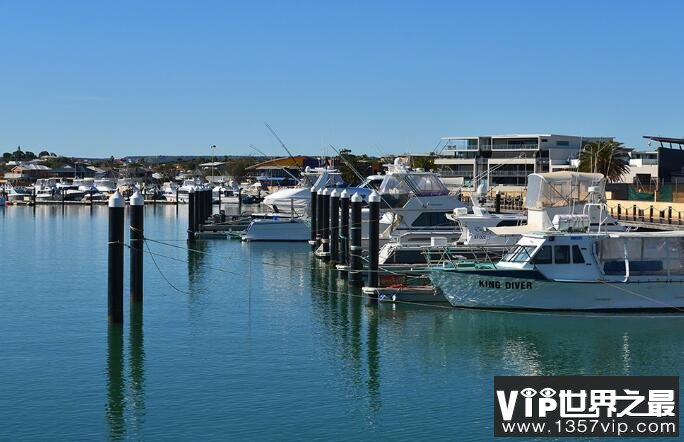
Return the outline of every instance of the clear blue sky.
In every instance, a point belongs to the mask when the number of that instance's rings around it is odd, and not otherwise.
[[[430,151],[441,136],[491,133],[530,132],[614,136],[631,147],[646,147],[641,135],[684,136],[682,113],[684,109],[684,1],[552,1],[392,2],[200,1],[194,2],[0,1],[0,153],[21,145],[34,152],[43,149],[78,156],[181,154],[210,154],[209,145],[217,144],[217,154],[251,154],[250,142],[270,154],[283,154],[262,123],[269,122],[292,149],[300,153],[321,154],[329,143],[372,154],[382,152]]]

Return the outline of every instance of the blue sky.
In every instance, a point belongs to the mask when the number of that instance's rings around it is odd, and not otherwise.
[[[299,153],[323,154],[329,144],[371,154],[431,150],[442,136],[524,132],[614,136],[630,146],[645,148],[641,135],[684,136],[682,113],[684,68],[684,2],[572,1],[383,2],[211,1],[186,2],[0,1],[0,152],[14,149],[18,144],[35,151],[44,149],[75,156],[182,154],[210,154],[209,145],[218,145],[217,154],[252,154],[249,143],[277,156],[284,153],[263,125],[268,121],[291,148]]]

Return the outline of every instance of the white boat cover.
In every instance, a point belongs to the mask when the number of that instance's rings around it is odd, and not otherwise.
[[[602,174],[565,171],[531,174],[528,178],[528,187],[525,202],[526,209],[541,209],[545,207],[560,207],[585,203],[589,200],[590,194],[589,190],[592,186],[595,194],[603,198],[605,186],[605,178]]]

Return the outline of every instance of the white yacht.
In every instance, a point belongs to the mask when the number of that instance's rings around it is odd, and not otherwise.
[[[659,232],[549,232],[524,233],[516,246],[497,263],[448,261],[432,268],[430,274],[433,283],[453,306],[464,307],[516,309],[574,310],[684,309],[684,231]],[[575,215],[576,221],[588,227],[590,221],[586,215]]]
[[[339,170],[326,167],[311,168],[307,166],[301,174],[299,182],[297,186],[292,188],[285,188],[277,191],[265,197],[262,203],[276,212],[288,213],[293,212],[298,216],[303,216],[308,215],[308,212],[312,190],[316,191],[326,188],[347,188],[347,185],[342,176]],[[357,191],[364,196],[370,195],[370,190],[363,185],[358,188],[349,188],[349,192],[353,193]]]
[[[12,203],[23,202],[27,202],[32,199],[33,189],[30,187],[16,186],[8,185],[7,196],[8,202]]]
[[[188,196],[189,192],[203,185],[202,180],[198,178],[194,178],[192,179],[185,179],[182,184],[183,185],[178,186],[174,183],[165,183],[163,190],[164,196],[167,201],[176,202],[176,195],[179,203],[188,203]]]
[[[36,201],[48,201],[57,200],[61,197],[59,196],[58,183],[58,179],[54,178],[42,178],[35,181],[34,187],[36,195]]]
[[[412,242],[427,244],[431,242],[431,237],[439,235],[456,238],[461,233],[454,230],[455,223],[447,217],[454,209],[467,207],[456,196],[450,195],[449,191],[436,174],[429,172],[412,170],[401,163],[398,157],[393,164],[388,166],[387,172],[378,187],[378,193],[381,199],[381,213],[380,226],[381,238],[383,242],[402,235],[409,237]],[[362,237],[367,238],[367,223],[363,224]],[[364,209],[362,213],[362,220],[368,220],[368,209]]]
[[[117,180],[113,179],[106,178],[94,179],[94,185],[97,191],[103,193],[112,193],[116,191],[117,187]]]

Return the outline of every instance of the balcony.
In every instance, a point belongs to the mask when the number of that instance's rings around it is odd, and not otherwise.
[[[492,150],[538,150],[540,145],[536,142],[531,142],[529,143],[494,143],[490,146]]]
[[[534,170],[494,170],[489,172],[489,177],[526,177],[534,172]]]
[[[443,177],[473,177],[473,172],[472,168],[468,169],[448,169],[446,168],[439,171],[439,174]]]

